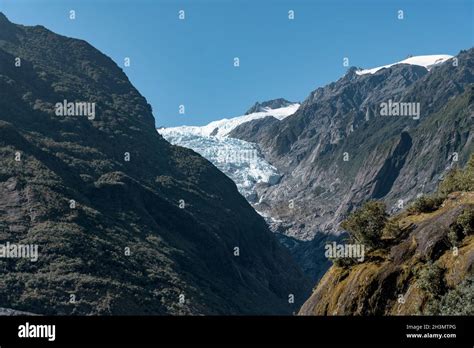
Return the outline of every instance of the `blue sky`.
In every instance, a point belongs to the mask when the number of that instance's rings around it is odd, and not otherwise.
[[[344,74],[343,58],[348,56],[350,65],[369,68],[404,59],[409,55],[436,54],[457,54],[459,50],[473,47],[474,37],[473,0],[221,0],[0,0],[0,9],[13,22],[26,25],[40,24],[60,34],[86,40],[122,66],[132,82],[153,106],[157,126],[202,125],[214,120],[243,114],[254,102],[283,97],[293,101],[302,101],[315,88],[336,80]],[[131,67],[123,67],[124,57],[131,57]],[[240,68],[233,67],[233,57],[240,57]],[[178,20],[178,12],[185,9],[186,20]],[[295,10],[295,20],[288,20],[288,10]],[[71,9],[76,11],[76,20],[70,20],[68,14]],[[397,13],[400,9],[404,11],[404,20],[397,19]],[[185,115],[179,114],[180,104],[185,105]]]

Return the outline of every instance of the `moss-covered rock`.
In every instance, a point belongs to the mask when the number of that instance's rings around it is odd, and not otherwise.
[[[370,251],[365,262],[345,268],[341,268],[333,265],[321,280],[310,297],[298,312],[302,315],[372,315],[463,314],[473,315],[472,298],[472,278],[474,274],[474,237],[471,232],[464,235],[456,247],[451,244],[448,237],[449,230],[460,221],[465,225],[470,226],[470,212],[474,210],[474,192],[458,192],[450,196],[439,209],[432,212],[413,215],[405,212],[394,218],[402,228],[402,238],[392,240],[392,244],[387,250]],[[372,254],[378,254],[379,262],[371,261]],[[380,259],[380,255],[385,255],[385,259]]]

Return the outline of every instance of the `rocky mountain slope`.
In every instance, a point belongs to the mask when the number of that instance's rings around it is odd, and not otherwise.
[[[471,99],[474,76],[474,49],[459,53],[455,65],[453,58],[429,70],[421,66],[402,64],[379,70],[371,74],[358,75],[356,68],[351,68],[343,78],[311,93],[294,115],[277,122],[263,119],[240,125],[231,132],[230,136],[259,144],[266,158],[284,176],[277,186],[261,187],[257,193],[261,204],[256,208],[284,222],[274,228],[299,239],[312,239],[318,231],[334,232],[344,215],[362,202],[372,198],[382,198],[396,209],[400,198],[405,204],[419,194],[432,191],[440,178],[450,166],[454,155],[460,164],[465,163],[474,146],[472,140],[474,123]],[[420,103],[420,117],[398,116],[380,117],[380,104],[389,101]],[[289,201],[295,202],[290,209]]]
[[[292,105],[299,104],[300,103],[291,102],[283,98],[279,98],[271,100],[262,102],[257,102],[244,114],[247,115],[259,112],[264,112],[268,110],[272,110],[287,107]]]
[[[365,71],[352,68],[339,80],[313,91],[294,114],[281,120],[269,117],[244,123],[233,129],[228,136],[258,144],[267,161],[277,168],[282,177],[277,185],[259,185],[256,190],[257,210],[273,218],[272,229],[304,243],[295,243],[292,252],[315,281],[325,271],[311,265],[311,260],[318,259],[330,234],[340,232],[339,223],[350,212],[369,199],[383,199],[392,213],[401,209],[419,195],[433,190],[452,165],[465,163],[470,153],[474,151],[473,133],[474,125],[473,89],[474,83],[474,49],[469,49],[450,59],[448,55],[430,62],[427,56],[410,58],[397,64]],[[381,116],[381,105],[391,102],[418,103],[419,115],[397,116]],[[314,237],[322,231],[324,237]]]
[[[415,314],[444,315],[474,315],[474,155],[465,171],[449,176],[442,184],[441,195],[420,198],[406,210],[390,218],[386,224],[375,247],[366,254],[363,262],[339,262],[332,266],[316,287],[313,294],[298,312],[302,315],[411,315]]]
[[[156,132],[151,107],[131,84],[122,70],[110,59],[84,41],[62,37],[40,26],[28,27],[12,24],[0,13],[0,244],[11,243],[33,244],[39,247],[38,261],[0,258],[0,306],[41,314],[281,314],[294,312],[307,295],[308,283],[287,252],[280,246],[262,219],[238,192],[234,183],[206,160],[191,150],[171,145]],[[73,116],[57,116],[57,103],[95,103],[95,117]],[[296,302],[287,301],[292,293]]]

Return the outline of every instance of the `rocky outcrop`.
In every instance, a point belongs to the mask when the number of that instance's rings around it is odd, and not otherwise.
[[[399,238],[385,240],[387,247],[370,251],[362,263],[356,263],[348,267],[340,267],[333,265],[321,280],[310,297],[299,311],[299,315],[403,315],[426,314],[474,314],[472,303],[472,291],[474,284],[474,236],[471,232],[463,238],[453,247],[449,234],[452,227],[462,213],[469,211],[474,215],[474,192],[458,192],[450,195],[441,208],[433,212],[412,215],[406,212],[395,218],[401,228]]]
[[[292,102],[291,102],[283,98],[277,98],[279,99],[275,99],[263,102],[257,102],[244,114],[247,115],[258,112],[266,111],[266,109],[276,109],[289,106],[296,103]]]

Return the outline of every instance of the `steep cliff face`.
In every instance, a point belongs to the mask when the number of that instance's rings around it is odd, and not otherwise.
[[[292,313],[307,295],[308,283],[287,252],[280,246],[262,219],[238,192],[233,182],[202,157],[190,150],[170,145],[156,132],[151,108],[113,61],[83,41],[59,36],[40,26],[26,27],[12,24],[0,13],[0,244],[11,243],[33,244],[39,247],[38,261],[0,258],[0,306],[42,314],[261,314]],[[94,115],[57,116],[57,104],[65,101],[96,106]],[[295,303],[288,302],[289,294],[295,295]]]
[[[396,218],[401,229],[399,238],[386,239],[387,247],[370,251],[362,263],[356,263],[348,267],[340,267],[333,265],[321,280],[311,296],[299,311],[299,315],[404,315],[425,314],[458,315],[462,314],[473,315],[474,283],[474,192],[457,192],[451,194],[440,209],[430,213],[412,214],[405,212]],[[453,246],[451,231],[461,221],[467,222],[468,230]]]
[[[301,240],[312,239],[317,232],[336,232],[340,221],[349,212],[366,200],[376,198],[385,200],[393,211],[397,210],[401,199],[405,205],[419,193],[432,191],[451,165],[454,157],[462,164],[474,150],[473,137],[474,120],[473,116],[474,48],[460,53],[457,57],[427,71],[424,67],[403,64],[380,70],[373,74],[358,75],[353,67],[343,78],[311,93],[295,114],[280,121],[264,119],[242,125],[232,131],[231,136],[259,144],[269,162],[285,175],[278,185],[260,187],[257,193],[259,202],[256,208],[278,221],[272,228]],[[419,106],[419,115],[397,116],[381,116],[381,104],[392,102],[414,103]]]

